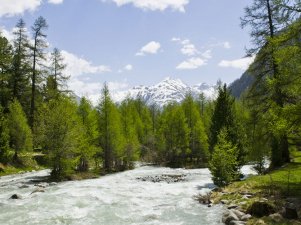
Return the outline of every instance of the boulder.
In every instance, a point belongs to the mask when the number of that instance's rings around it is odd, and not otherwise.
[[[45,192],[45,190],[43,188],[39,187],[38,188],[34,190],[31,194],[37,193],[40,192]]]
[[[239,219],[232,211],[228,211],[228,212],[224,214],[222,218],[222,222],[226,224],[226,225],[230,225],[230,222],[233,221],[239,221]]]
[[[238,210],[234,209],[230,210],[239,218],[240,221],[245,214],[246,216],[246,214]]]
[[[227,200],[221,200],[222,205],[223,204],[227,204],[226,205],[230,202]]]
[[[242,216],[241,221],[247,221],[253,217],[249,214],[244,214],[246,215]]]
[[[22,196],[18,194],[14,194],[9,198],[12,199],[22,199]]]
[[[297,208],[293,203],[287,203],[285,206],[285,212],[284,217],[288,219],[298,219],[298,215]]]
[[[259,217],[268,216],[276,212],[275,208],[270,203],[263,201],[256,201],[248,208],[247,213],[253,215],[251,216]]]

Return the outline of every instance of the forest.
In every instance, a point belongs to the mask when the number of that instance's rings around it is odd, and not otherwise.
[[[195,96],[188,92],[181,103],[172,102],[163,108],[146,104],[141,98],[135,99],[127,98],[119,104],[112,101],[107,84],[104,84],[98,104],[94,107],[85,96],[78,102],[75,95],[68,88],[67,84],[70,74],[64,74],[66,65],[59,49],[55,48],[50,52],[47,41],[48,22],[40,16],[29,29],[21,18],[16,25],[11,43],[0,33],[0,170],[4,170],[7,165],[22,168],[36,160],[40,165],[52,169],[51,176],[56,179],[64,179],[71,174],[79,172],[95,171],[99,174],[126,170],[133,168],[135,161],[141,161],[174,167],[195,168],[209,167],[212,173],[214,183],[219,186],[224,186],[239,178],[241,167],[247,163],[254,163],[259,173],[266,173],[264,165],[267,160],[271,162],[270,169],[277,168],[290,161],[292,152],[301,150],[301,47],[300,36],[301,32],[300,3],[291,4],[285,1],[254,0],[252,5],[246,8],[245,15],[241,20],[242,27],[249,27],[254,46],[246,53],[257,57],[247,71],[253,77],[252,82],[239,98],[234,98],[226,84],[219,82],[218,95],[215,100],[205,99],[203,95]]]

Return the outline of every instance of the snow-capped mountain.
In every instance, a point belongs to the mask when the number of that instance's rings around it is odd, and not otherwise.
[[[199,85],[190,86],[184,83],[179,79],[172,79],[168,77],[159,83],[155,85],[151,86],[142,86],[144,85],[137,86],[127,91],[121,92],[123,93],[118,93],[118,97],[117,101],[121,101],[127,96],[131,98],[136,98],[141,97],[149,104],[155,104],[161,107],[166,105],[171,102],[180,102],[184,99],[186,92],[191,92],[195,97],[199,96],[202,92],[207,99],[212,99],[216,97],[216,85],[210,85],[205,83],[197,84]]]

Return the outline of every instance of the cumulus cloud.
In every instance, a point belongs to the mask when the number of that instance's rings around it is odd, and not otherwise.
[[[0,28],[0,33],[10,42],[12,42],[14,37],[13,36],[13,30],[10,31],[5,29],[6,28]]]
[[[53,4],[62,4],[64,0],[48,0],[48,3]]]
[[[41,5],[42,1],[43,0],[0,0],[0,6],[1,4],[0,11],[0,17],[5,16],[9,16],[7,17],[14,16],[19,14],[23,14],[26,11],[34,11]]]
[[[253,57],[249,57],[233,60],[223,60],[218,64],[220,67],[233,68],[244,70],[248,69],[249,66],[254,62],[255,56],[251,56]]]
[[[67,64],[66,73],[71,75],[72,76],[79,76],[85,74],[95,74],[100,73],[111,72],[111,68],[105,65],[96,65],[98,66],[92,65],[92,63],[88,61],[64,50],[61,52],[66,64]]]
[[[161,48],[161,44],[158,42],[152,41],[150,42],[141,48],[139,52],[136,53],[137,56],[143,56],[147,54],[157,54],[160,48]]]
[[[199,57],[192,57],[194,58],[190,58],[184,61],[177,66],[176,69],[187,70],[197,69],[198,68],[207,64],[206,60],[203,59]]]
[[[121,6],[129,4],[132,4],[134,7],[139,8],[144,10],[159,11],[163,11],[169,8],[175,11],[185,12],[185,7],[189,2],[189,0],[102,0],[105,1],[111,1],[115,3],[118,7]]]
[[[180,50],[183,55],[190,56],[194,56],[199,54],[200,53],[199,51],[193,43],[188,39],[186,39],[182,40],[181,38],[173,37],[171,40],[171,41],[176,42],[182,45],[182,48]]]

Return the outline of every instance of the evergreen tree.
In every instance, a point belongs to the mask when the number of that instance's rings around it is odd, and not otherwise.
[[[218,92],[218,96],[216,101],[214,110],[211,121],[209,141],[211,154],[213,154],[215,145],[217,144],[219,134],[223,128],[228,132],[227,135],[233,145],[237,146],[238,150],[238,155],[237,162],[238,160],[238,165],[242,166],[244,164],[245,150],[243,145],[242,138],[243,134],[241,129],[237,122],[236,115],[235,117],[234,99],[231,95],[227,88],[226,83],[222,88],[220,85]]]
[[[9,134],[9,130],[7,118],[5,116],[3,110],[3,109],[0,105],[0,162],[3,163],[7,163],[9,160],[9,141],[10,139]]]
[[[29,43],[26,26],[24,21],[21,18],[16,25],[15,29],[13,33],[14,37],[13,44],[14,42],[14,54],[12,62],[12,75],[10,81],[10,88],[12,91],[12,98],[17,99],[21,104],[24,109],[29,109],[28,99],[29,97],[28,93],[30,89],[30,84],[29,80],[30,76],[29,74],[30,70],[29,53]]]
[[[13,158],[15,162],[19,162],[19,159],[18,154],[22,151],[31,151],[32,149],[32,135],[30,127],[28,125],[26,116],[20,104],[17,100],[14,100],[9,106],[8,125],[9,123],[10,145],[11,147],[14,151],[14,158]]]
[[[206,132],[198,110],[198,106],[194,100],[192,94],[188,93],[182,103],[182,105],[185,115],[187,123],[189,130],[189,148],[191,152],[190,155],[191,161],[196,158],[196,165],[199,165],[200,161],[200,160],[205,161],[208,149],[208,140]]]
[[[45,33],[44,32],[48,27],[46,20],[42,17],[37,18],[34,23],[32,27],[33,44],[31,47],[32,64],[32,68],[31,73],[32,71],[31,84],[31,97],[30,118],[30,126],[33,127],[35,121],[35,117],[37,88],[41,81],[41,71],[39,71],[39,66],[41,67],[40,63],[45,59],[45,53],[44,51],[47,46],[46,37],[47,37]]]
[[[120,107],[121,119],[121,126],[125,140],[125,150],[123,159],[125,168],[129,168],[133,167],[133,162],[138,160],[139,156],[139,150],[140,144],[138,140],[137,130],[135,128],[136,119],[138,115],[138,114],[135,108],[132,100],[128,98],[127,98],[121,103]]]
[[[99,117],[99,121],[100,145],[103,150],[103,167],[106,171],[110,172],[114,169],[119,169],[121,165],[121,157],[123,156],[124,140],[123,133],[122,135],[121,128],[120,115],[116,106],[112,101],[109,92],[108,86],[105,84],[102,90],[102,96],[100,102],[98,106]]]
[[[52,170],[51,175],[57,179],[61,179],[68,175],[75,166],[76,154],[80,147],[80,143],[82,136],[82,128],[80,123],[80,119],[77,114],[77,107],[76,103],[67,97],[62,96],[57,99],[51,100],[39,109],[39,123],[37,135],[39,140],[39,143],[46,154],[48,163]]]
[[[0,105],[4,107],[5,108],[7,108],[8,104],[8,103],[11,98],[10,94],[9,81],[11,74],[10,75],[11,70],[12,52],[12,48],[8,41],[5,37],[2,37],[0,32]]]
[[[214,146],[214,150],[210,161],[209,168],[212,174],[213,178],[212,178],[215,185],[222,187],[227,185],[231,182],[238,178],[239,173],[237,165],[237,153],[238,155],[237,147],[231,143],[230,139],[229,139],[227,130],[225,128],[221,129],[217,139],[217,144]]]
[[[78,151],[78,155],[79,159],[78,168],[79,171],[87,171],[89,167],[89,162],[95,155],[97,151],[97,140],[99,136],[97,128],[97,115],[98,117],[96,110],[92,109],[92,104],[85,98],[81,98],[80,104],[78,108],[77,112],[80,118],[81,126],[81,132],[82,136],[80,140],[80,145]]]
[[[161,151],[159,155],[160,156],[167,161],[170,166],[183,166],[186,164],[189,147],[189,129],[186,120],[184,112],[181,106],[174,104],[170,104],[165,107],[161,117],[160,123],[159,138],[160,138],[159,147]]]

